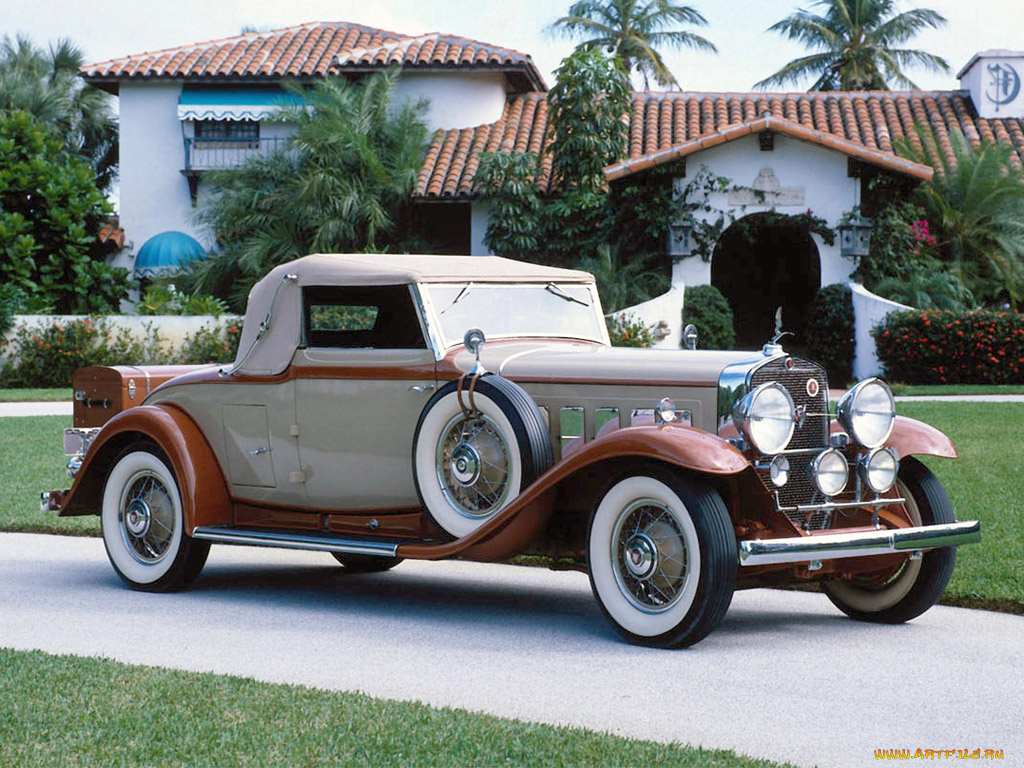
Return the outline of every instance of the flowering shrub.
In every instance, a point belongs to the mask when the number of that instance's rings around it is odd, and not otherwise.
[[[633,314],[616,313],[606,317],[606,321],[611,342],[613,346],[633,347],[650,347],[654,340],[651,328],[643,324]]]
[[[151,326],[146,326],[146,336],[141,340],[134,338],[126,328],[113,332],[105,319],[88,317],[83,319],[57,323],[45,328],[19,325],[12,340],[0,340],[0,350],[10,357],[0,371],[0,385],[8,387],[70,387],[73,373],[79,367],[95,365],[130,364],[162,364],[170,361],[158,332]]]
[[[167,345],[152,325],[146,325],[144,338],[138,339],[127,329],[112,330],[106,319],[88,317],[84,319],[57,323],[45,328],[19,325],[12,340],[0,339],[0,353],[9,357],[0,370],[0,387],[70,387],[73,374],[80,367],[99,365],[155,365],[172,363],[187,364],[221,363],[235,359],[241,331],[241,321],[225,326],[204,326],[184,340],[181,348],[176,351]]]
[[[237,322],[223,328],[219,326],[203,326],[193,335],[186,337],[184,344],[178,353],[174,355],[175,362],[186,364],[198,364],[230,362],[235,359],[241,333],[242,322]]]
[[[879,357],[888,379],[909,383],[1024,383],[1024,314],[981,310],[964,313],[940,310],[892,312],[873,332]]]

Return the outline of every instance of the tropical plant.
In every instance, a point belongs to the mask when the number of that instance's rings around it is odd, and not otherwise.
[[[902,278],[888,277],[878,282],[873,291],[883,297],[919,309],[938,309],[962,312],[974,308],[975,304],[973,295],[956,274],[945,271],[941,263],[933,261],[929,270],[925,264],[923,270]]]
[[[576,51],[565,58],[555,73],[556,82],[547,95],[549,144],[548,151],[552,159],[552,182],[562,189],[577,188],[602,191],[606,186],[603,168],[621,160],[626,154],[629,128],[623,117],[629,113],[631,96],[627,77],[614,61],[603,55],[598,49]]]
[[[670,286],[667,275],[662,271],[652,266],[649,260],[639,256],[628,262],[623,261],[620,254],[608,244],[598,248],[595,256],[580,258],[576,266],[594,275],[604,311],[610,313],[641,303],[668,290]]]
[[[699,348],[707,349],[732,349],[736,342],[734,315],[729,303],[719,289],[711,285],[688,286],[685,290],[682,320],[684,326],[692,323],[697,327]]]
[[[181,279],[188,292],[226,297],[234,310],[242,309],[250,287],[277,264],[314,252],[373,252],[409,249],[412,235],[411,195],[421,164],[428,131],[421,118],[425,105],[421,102],[392,103],[399,71],[395,69],[353,82],[341,77],[318,80],[310,91],[292,88],[307,100],[309,108],[294,109],[282,116],[297,126],[287,149],[271,155],[254,157],[241,167],[209,174],[211,193],[198,218],[215,232],[219,252],[197,262],[192,274]]]
[[[0,112],[0,284],[15,285],[24,291],[26,309],[48,309],[60,313],[115,312],[127,292],[128,270],[106,266],[105,247],[97,241],[97,233],[111,213],[110,204],[95,185],[93,171],[83,160],[66,152],[61,141],[25,111]]]
[[[28,37],[19,35],[15,39],[5,35],[0,44],[0,112],[26,111],[60,137],[67,151],[84,159],[93,169],[98,187],[105,190],[115,174],[117,161],[117,125],[112,106],[112,98],[102,90],[84,83],[79,76],[79,69],[85,62],[82,50],[68,39],[60,39],[46,50],[36,47]]]
[[[551,31],[564,36],[585,38],[577,48],[603,48],[619,57],[626,73],[636,70],[642,75],[645,88],[649,88],[651,76],[659,85],[679,87],[679,82],[664,62],[660,49],[667,47],[676,49],[687,48],[717,53],[717,49],[710,41],[688,30],[680,29],[680,25],[706,26],[707,22],[703,15],[693,7],[675,4],[672,0],[580,0],[571,5],[566,16],[557,19],[550,27]]]
[[[990,304],[998,304],[1008,300],[1015,308],[1024,297],[1024,171],[1012,167],[1010,160],[1014,148],[1001,144],[987,142],[973,147],[959,131],[950,132],[952,158],[938,151],[928,130],[921,128],[917,133],[922,142],[919,149],[906,140],[898,144],[899,151],[912,159],[936,166],[934,178],[919,185],[916,195],[934,229],[930,234],[937,238],[934,251],[938,259],[959,278],[978,301]]]
[[[830,381],[841,387],[852,381],[852,365],[855,349],[855,320],[850,287],[843,283],[835,283],[820,288],[813,298],[805,327],[805,332],[808,354],[826,367]]]
[[[919,66],[933,71],[948,72],[949,64],[940,57],[922,50],[902,48],[909,40],[925,29],[937,28],[946,23],[946,18],[933,10],[918,7],[898,14],[895,0],[818,0],[814,5],[825,8],[822,15],[801,9],[768,28],[815,52],[791,61],[775,73],[755,84],[756,88],[780,87],[814,78],[810,91],[888,90],[892,85],[917,89],[904,72],[904,67]]]

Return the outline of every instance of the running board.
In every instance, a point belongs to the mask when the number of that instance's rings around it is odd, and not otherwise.
[[[270,529],[258,529],[221,526],[200,526],[195,528],[192,534],[192,538],[217,542],[305,550],[388,557],[395,557],[400,542],[389,540],[353,539],[327,533],[299,533]]]

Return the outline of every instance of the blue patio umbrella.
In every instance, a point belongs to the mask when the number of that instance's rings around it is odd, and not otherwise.
[[[136,256],[134,272],[137,278],[147,278],[167,276],[179,273],[188,262],[204,256],[207,250],[194,238],[179,231],[167,231],[156,235],[147,240]]]

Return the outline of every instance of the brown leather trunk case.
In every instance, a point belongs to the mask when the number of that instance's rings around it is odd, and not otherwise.
[[[161,384],[177,376],[207,366],[189,365],[169,365],[165,366],[94,366],[77,369],[72,382],[74,391],[73,420],[74,427],[100,427],[116,414],[143,402],[147,396]]]

